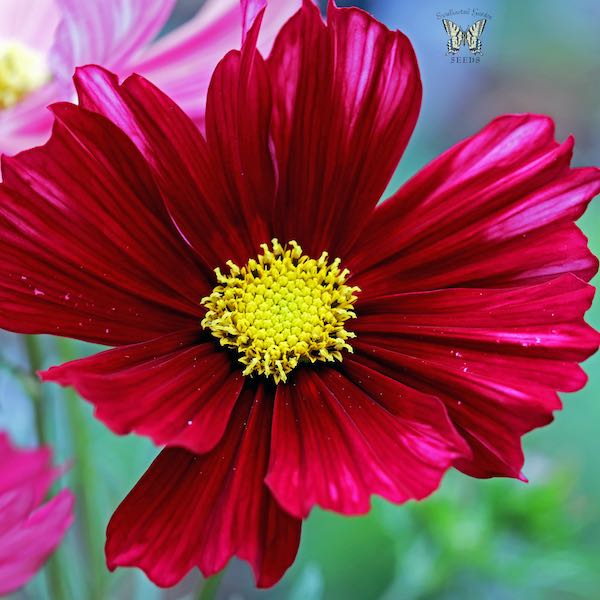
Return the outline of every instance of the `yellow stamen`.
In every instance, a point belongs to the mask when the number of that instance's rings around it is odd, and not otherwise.
[[[301,362],[342,361],[342,350],[353,351],[348,341],[356,335],[344,329],[346,321],[356,317],[353,308],[359,288],[346,285],[349,270],[341,270],[339,257],[329,264],[327,252],[323,252],[319,259],[313,259],[303,254],[300,246],[294,240],[283,246],[274,238],[270,249],[267,244],[262,244],[263,253],[240,268],[229,260],[229,274],[223,274],[219,268],[215,270],[218,282],[211,295],[202,299],[202,304],[208,309],[201,325],[219,339],[221,345],[237,349],[240,361],[245,367],[243,375],[261,374],[273,378],[276,383],[287,381],[287,375]]]
[[[50,73],[44,59],[41,54],[17,42],[0,42],[0,110],[13,106],[30,93],[45,84],[50,78]]]

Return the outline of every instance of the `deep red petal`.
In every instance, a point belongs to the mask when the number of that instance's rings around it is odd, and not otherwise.
[[[263,59],[255,48],[263,15],[261,11],[247,35],[241,52],[236,50],[228,53],[216,67],[208,91],[206,115],[206,136],[216,164],[220,167],[221,186],[225,192],[223,201],[229,205],[231,214],[237,214],[240,224],[236,227],[242,237],[246,232],[247,255],[226,256],[243,262],[255,255],[261,243],[267,242],[274,236],[271,224],[275,189],[275,172],[270,149],[269,130],[271,119],[272,105],[269,76]]]
[[[104,118],[72,105],[54,105],[56,121],[52,137],[46,145],[3,160],[4,183],[0,185],[0,327],[22,333],[50,333],[113,345],[137,342],[190,326],[201,314],[199,301],[211,288],[185,244],[172,226],[146,164],[133,145],[120,131]]]
[[[352,346],[360,360],[418,390],[438,397],[444,402],[452,421],[471,446],[474,459],[458,461],[457,466],[470,475],[485,477],[501,475],[519,477],[523,461],[520,439],[523,434],[552,421],[552,412],[562,407],[556,391],[575,391],[584,385],[586,378],[578,364],[597,350],[600,336],[582,320],[593,296],[593,288],[572,275],[563,277],[537,286],[493,290],[457,289],[399,295],[363,303],[353,327],[357,334]]]
[[[400,32],[391,32],[365,12],[358,9],[339,9],[330,4],[327,27],[323,22],[316,5],[306,0],[302,8],[282,29],[274,45],[268,64],[274,88],[273,136],[279,176],[279,192],[277,210],[278,236],[285,240],[296,239],[308,253],[318,256],[323,249],[339,257],[356,237],[387,186],[413,130],[420,106],[421,86],[416,60],[410,42]]]
[[[363,289],[363,298],[408,291],[453,287],[508,286],[546,280],[569,271],[588,281],[597,270],[597,261],[587,248],[587,240],[573,223],[584,211],[590,199],[600,191],[600,171],[596,169],[569,169],[573,140],[569,139],[560,146],[554,140],[554,126],[549,118],[531,115],[499,117],[477,134],[456,145],[430,164],[399,190],[395,195],[377,208],[347,264],[353,274],[355,283]]]
[[[299,371],[291,384],[279,386],[277,390],[269,471],[266,482],[281,505],[289,512],[299,517],[306,517],[314,505],[346,514],[364,513],[369,510],[371,494],[377,494],[398,503],[414,498],[421,499],[437,488],[443,475],[465,446],[451,425],[442,403],[435,398],[422,394],[345,357],[343,373],[329,368],[317,371],[308,369]]]
[[[160,586],[173,586],[195,565],[207,577],[222,569],[233,555],[248,561],[252,565],[259,587],[267,587],[276,583],[294,560],[299,542],[301,522],[281,510],[263,482],[268,462],[273,399],[260,388],[257,392],[247,390],[236,406],[230,425],[221,443],[210,453],[197,456],[180,449],[169,448],[163,451],[113,515],[108,527],[106,553],[110,570],[118,566],[136,566],[144,570],[150,579]]]
[[[49,369],[40,375],[46,381],[53,381],[64,386],[73,386],[79,394],[95,406],[95,415],[117,434],[126,434],[132,432],[149,436],[155,443],[184,447],[194,452],[201,453],[212,449],[220,440],[227,425],[233,407],[241,391],[244,379],[238,366],[231,359],[228,353],[218,348],[213,342],[199,339],[198,329],[170,335],[147,342],[115,349]]]
[[[189,117],[169,98],[145,79],[134,75],[119,85],[116,76],[98,67],[86,67],[77,71],[75,82],[81,104],[108,117],[130,136],[151,166],[165,203],[178,229],[207,267],[221,266],[229,259],[241,264],[256,254],[260,244],[269,240],[271,234],[265,223],[270,214],[274,185],[274,173],[268,145],[268,127],[270,119],[270,95],[261,58],[255,51],[256,35],[250,35],[244,47],[244,59],[239,51],[229,53],[217,67],[211,82],[207,107],[207,130],[210,146]],[[252,30],[257,32],[258,22]]]

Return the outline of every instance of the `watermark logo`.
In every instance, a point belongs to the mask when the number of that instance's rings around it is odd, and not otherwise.
[[[452,63],[479,63],[483,50],[482,35],[487,23],[492,17],[488,13],[475,9],[465,9],[461,10],[450,10],[436,13],[437,19],[441,21],[448,38],[446,43],[447,53]],[[470,21],[474,16],[477,20],[465,26],[458,24],[464,21]]]

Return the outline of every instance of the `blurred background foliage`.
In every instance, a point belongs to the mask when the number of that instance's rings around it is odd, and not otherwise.
[[[221,581],[203,582],[196,572],[172,590],[158,590],[135,570],[106,571],[103,557],[104,529],[113,510],[147,467],[158,450],[142,438],[114,436],[92,417],[92,408],[71,393],[52,385],[41,387],[31,373],[38,369],[96,351],[89,345],[62,340],[0,334],[0,429],[8,429],[20,444],[51,443],[60,462],[72,461],[72,468],[61,481],[77,493],[77,520],[59,551],[29,586],[14,597],[25,599],[153,600],[194,598],[240,600],[438,600],[471,599],[516,600],[591,600],[600,597],[600,435],[600,355],[585,364],[591,382],[582,392],[565,397],[565,408],[550,427],[532,433],[525,439],[527,485],[513,480],[478,481],[452,471],[439,492],[424,502],[397,507],[376,499],[369,515],[351,519],[316,510],[305,524],[298,559],[281,583],[270,591],[255,591],[248,566],[233,560]],[[403,30],[413,42],[420,62],[424,87],[423,111],[412,141],[390,188],[395,188],[445,148],[476,131],[497,114],[509,112],[542,112],[556,118],[558,139],[576,134],[575,165],[598,164],[600,156],[600,35],[600,4],[595,0],[565,2],[481,0],[467,5],[457,1],[423,0],[416,4],[394,0],[366,0],[339,4],[360,4],[389,26]],[[445,54],[446,35],[436,13],[475,8],[491,15],[482,38],[484,54],[478,64],[452,64]],[[581,222],[595,253],[600,254],[600,207],[594,203]],[[202,0],[181,0],[170,26],[194,15]],[[600,328],[600,303],[588,315],[589,322]],[[475,19],[459,16],[455,20],[464,27]]]

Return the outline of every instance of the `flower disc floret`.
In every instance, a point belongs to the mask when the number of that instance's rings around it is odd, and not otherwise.
[[[37,52],[17,42],[0,42],[0,110],[10,107],[17,103],[30,93],[34,91],[46,83],[51,76],[42,56]]]
[[[262,244],[263,253],[241,268],[229,260],[229,274],[223,274],[219,268],[215,270],[218,282],[211,295],[202,299],[202,303],[208,310],[201,324],[220,340],[221,345],[237,349],[240,363],[245,364],[244,375],[260,374],[273,377],[276,383],[287,381],[287,374],[302,362],[342,361],[342,350],[353,352],[348,340],[356,336],[345,329],[346,321],[357,316],[353,310],[359,288],[345,284],[350,271],[340,268],[341,259],[337,258],[330,263],[326,251],[317,260],[304,255],[301,246],[294,240],[283,246],[274,238],[270,249],[267,244]]]

